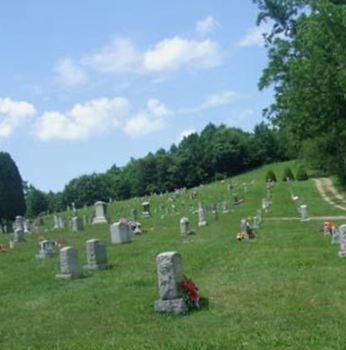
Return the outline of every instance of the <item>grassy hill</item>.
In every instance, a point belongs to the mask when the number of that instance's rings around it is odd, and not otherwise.
[[[299,203],[307,204],[311,216],[342,215],[346,214],[321,200],[312,180],[288,184],[279,182],[274,188],[272,212],[267,214],[255,241],[235,241],[241,218],[254,216],[260,207],[265,191],[264,177],[268,169],[273,169],[280,180],[286,163],[267,166],[232,179],[236,192],[245,198],[244,204],[227,214],[219,213],[219,220],[213,223],[208,213],[209,227],[197,228],[197,215],[193,213],[199,201],[209,205],[224,200],[232,203],[232,193],[227,189],[231,179],[199,188],[197,198],[191,200],[191,190],[179,195],[175,202],[177,214],[161,217],[160,207],[170,208],[169,195],[151,197],[152,218],[140,220],[145,233],[133,238],[133,243],[124,245],[111,245],[108,225],[88,225],[83,233],[73,233],[68,230],[29,235],[26,242],[5,253],[0,253],[0,349],[98,349],[315,349],[344,349],[346,342],[344,327],[346,323],[346,302],[345,261],[337,257],[338,246],[334,246],[320,232],[322,221],[318,219],[304,224],[300,223],[296,205],[291,199],[291,194],[299,196]],[[155,258],[157,253],[176,250],[182,253],[185,273],[199,285],[202,296],[209,297],[209,306],[183,317],[155,314],[153,305],[158,296]],[[55,275],[58,271],[58,257],[41,261],[35,258],[38,249],[37,242],[41,237],[67,240],[68,244],[78,248],[80,264],[85,264],[85,241],[92,238],[102,238],[107,244],[109,262],[114,265],[112,269],[87,273],[85,278],[72,281],[55,280]],[[124,216],[129,218],[132,207],[141,210],[141,198],[109,204],[108,213],[113,222]],[[187,216],[196,234],[185,238],[180,236],[179,221],[182,216]],[[52,218],[45,219],[46,226],[52,228]],[[78,213],[91,213],[93,209],[89,208]],[[7,237],[2,234],[0,241],[7,241]],[[288,164],[295,170],[295,163]],[[292,219],[282,221],[283,217]]]

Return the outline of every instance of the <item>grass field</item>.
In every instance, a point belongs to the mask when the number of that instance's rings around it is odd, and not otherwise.
[[[53,232],[29,235],[26,242],[5,253],[0,253],[0,349],[50,349],[54,350],[81,349],[182,349],[266,349],[346,349],[346,261],[337,257],[338,247],[330,245],[330,240],[321,234],[322,221],[313,221],[303,224],[298,220],[280,221],[281,217],[299,218],[295,203],[291,199],[291,193],[300,197],[299,202],[307,204],[310,216],[341,215],[346,214],[322,201],[312,181],[277,184],[273,189],[273,211],[267,214],[256,240],[237,242],[235,237],[240,228],[240,218],[255,216],[265,192],[264,176],[268,169],[273,169],[280,179],[286,163],[268,166],[232,179],[237,188],[233,190],[245,198],[245,203],[228,214],[219,213],[219,220],[213,223],[208,213],[209,227],[198,228],[196,215],[192,213],[199,201],[210,204],[226,200],[232,203],[232,193],[226,188],[231,179],[199,188],[197,199],[191,199],[190,190],[179,196],[176,201],[177,215],[162,218],[158,207],[169,206],[168,195],[151,197],[153,218],[140,220],[145,233],[134,238],[133,243],[124,245],[110,245],[109,225],[88,225],[83,233]],[[185,273],[199,285],[202,296],[209,298],[209,306],[181,317],[156,314],[153,305],[158,296],[155,258],[157,253],[176,250],[182,253]],[[72,281],[55,280],[55,275],[58,271],[58,257],[41,261],[35,258],[38,248],[37,243],[40,237],[56,239],[61,238],[67,239],[69,245],[78,247],[80,264],[85,263],[85,241],[91,238],[102,238],[107,243],[109,262],[114,265],[110,270],[87,273],[85,278]],[[133,199],[129,201],[111,203],[108,212],[112,222],[129,215],[131,208],[141,209],[141,199]],[[179,221],[182,216],[188,216],[196,235],[182,238],[179,231]],[[52,227],[52,217],[46,219],[47,226]],[[7,237],[3,234],[0,241],[7,241]],[[245,194],[243,183],[247,184]],[[91,214],[93,208],[85,211]]]

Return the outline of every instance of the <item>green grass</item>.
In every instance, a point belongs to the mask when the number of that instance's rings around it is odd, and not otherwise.
[[[264,177],[268,169],[273,168],[280,179],[287,162],[265,167],[231,180],[239,185],[234,191],[245,197],[245,203],[228,214],[219,214],[219,221],[211,224],[211,216],[207,215],[210,225],[204,228],[197,228],[197,217],[191,211],[199,202],[210,203],[228,200],[231,204],[232,194],[227,189],[228,180],[200,188],[197,199],[190,199],[190,191],[178,197],[176,203],[178,214],[161,219],[157,209],[163,204],[169,207],[168,196],[155,196],[151,199],[153,218],[140,220],[145,233],[141,236],[135,237],[133,243],[124,245],[110,245],[109,240],[109,227],[105,225],[88,225],[83,233],[53,232],[29,235],[27,241],[9,252],[0,254],[0,349],[52,349],[56,350],[75,349],[206,349],[345,349],[346,300],[345,261],[337,257],[338,246],[331,246],[329,239],[323,237],[319,231],[321,222],[302,224],[298,221],[265,221],[255,241],[238,242],[234,239],[240,227],[240,218],[254,216],[265,193]],[[155,258],[158,253],[168,250],[176,250],[182,253],[185,273],[199,285],[202,296],[209,297],[209,307],[182,317],[155,314],[153,306],[158,296]],[[58,257],[42,261],[36,260],[37,242],[41,236],[55,239],[66,238],[69,244],[78,248],[80,263],[85,263],[85,240],[92,238],[102,238],[107,242],[109,262],[114,265],[111,270],[88,273],[85,279],[70,281],[61,281],[54,279],[58,269]],[[312,180],[293,184],[277,183],[273,193],[273,211],[267,217],[299,217],[295,205],[290,198],[291,190],[307,204],[311,215],[338,215],[343,213],[322,201]],[[140,210],[140,198],[128,201],[110,204],[108,214],[113,221],[130,214],[131,207]],[[179,233],[179,220],[184,215],[188,216],[196,235],[183,239]],[[243,182],[248,183],[246,194],[242,187]],[[52,217],[44,219],[52,227]],[[8,238],[2,235],[1,242]],[[91,214],[92,208],[85,211]]]

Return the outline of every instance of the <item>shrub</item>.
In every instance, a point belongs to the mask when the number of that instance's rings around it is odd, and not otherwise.
[[[275,173],[271,170],[269,170],[266,175],[266,182],[270,181],[273,182],[277,182],[277,179]]]
[[[304,167],[303,166],[299,166],[298,171],[297,169],[296,179],[299,181],[304,181],[308,180],[308,176],[306,171]]]
[[[285,168],[283,176],[282,181],[294,181],[295,179],[291,169],[288,167],[286,168]]]

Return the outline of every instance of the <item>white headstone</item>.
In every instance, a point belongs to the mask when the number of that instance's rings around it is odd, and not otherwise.
[[[101,201],[99,201],[95,203],[95,214],[96,214],[93,220],[93,224],[105,224],[107,223],[106,214],[107,208],[105,203]]]
[[[72,218],[72,231],[75,232],[79,232],[84,230],[84,226],[81,218],[76,216]]]
[[[307,206],[305,205],[301,205],[300,208],[301,218],[301,222],[306,222],[310,221],[309,214],[308,216]]]
[[[205,212],[203,207],[201,205],[198,210],[198,226],[206,226],[207,224],[207,222],[205,218]]]
[[[157,265],[158,282],[159,292],[159,299],[155,303],[155,311],[159,312],[179,314],[183,314],[187,312],[187,306],[183,298],[180,284],[183,278],[183,274],[182,259],[180,254],[176,252],[166,252],[158,255],[156,259]]]
[[[125,243],[130,243],[131,241],[131,236],[130,229],[128,223],[125,219],[121,219],[119,222],[112,224],[110,228],[111,236],[111,242],[116,244]]]
[[[150,207],[150,202],[143,202],[142,205],[143,209],[142,216],[145,217],[149,217],[151,216]]]
[[[185,217],[182,217],[180,221],[180,229],[181,235],[186,236],[186,235],[190,235],[192,233],[192,229],[191,231],[190,226],[189,219]]]
[[[338,254],[340,258],[345,258],[346,256],[346,225],[342,225],[339,227],[340,243],[340,247],[339,252]]]
[[[48,258],[58,254],[57,245],[55,241],[51,240],[44,240],[39,242],[39,252],[36,256],[37,258],[42,259]]]

